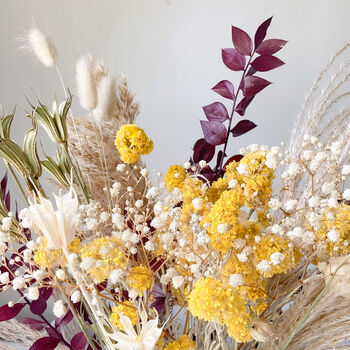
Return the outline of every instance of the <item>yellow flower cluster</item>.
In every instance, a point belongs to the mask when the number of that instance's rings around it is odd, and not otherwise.
[[[334,208],[327,208],[324,215],[321,228],[315,233],[316,239],[320,244],[324,245],[326,250],[327,256],[340,255],[344,255],[349,254],[350,250],[349,240],[350,226],[350,206],[345,204],[341,204]],[[330,239],[329,235],[330,231],[334,232],[334,237],[339,239]]]
[[[164,178],[165,183],[168,191],[172,192],[173,191],[175,187],[180,188],[181,188],[183,183],[186,178],[186,171],[182,166],[178,165],[171,165],[168,169],[167,173]]]
[[[118,268],[124,269],[128,263],[128,259],[125,255],[123,246],[121,242],[117,238],[112,236],[113,237],[103,237],[97,238],[93,240],[89,243],[84,246],[81,250],[81,255],[82,259],[86,258],[90,258],[94,259],[96,263],[92,265],[92,266],[87,272],[93,277],[95,281],[100,282],[104,280],[109,277],[110,273],[114,270]]]
[[[117,326],[119,329],[124,330],[124,328],[121,322],[120,321],[120,317],[119,313],[129,318],[133,326],[137,323],[138,319],[137,310],[130,301],[124,301],[126,302],[117,305],[112,308],[112,312],[110,318],[111,321],[113,325]]]
[[[193,350],[195,349],[195,345],[194,341],[191,340],[189,336],[185,335],[182,335],[176,340],[168,344],[164,349],[165,350]]]
[[[63,268],[65,267],[67,262],[62,250],[63,249],[47,249],[47,241],[43,238],[42,238],[39,246],[34,253],[34,260],[36,264],[40,266],[44,269],[52,269],[55,267],[59,266]],[[70,244],[68,248],[69,252],[74,253],[78,253],[80,249],[80,240],[76,237]]]
[[[122,161],[129,164],[136,162],[139,158],[140,154],[149,154],[153,149],[153,141],[149,139],[143,129],[133,124],[125,124],[119,129],[115,139],[115,144],[120,154]]]
[[[129,271],[127,275],[126,280],[130,287],[136,289],[140,296],[142,295],[142,292],[148,289],[152,289],[154,280],[152,274],[152,273],[147,266],[141,265],[137,265],[139,266],[132,267]]]
[[[248,326],[250,322],[250,315],[245,309],[245,303],[241,295],[232,288],[221,282],[211,277],[208,278],[202,278],[196,282],[188,298],[189,305],[189,309],[193,315],[206,321],[213,321],[222,325],[226,325],[230,336],[231,336],[239,342],[246,342],[252,339],[248,330]]]

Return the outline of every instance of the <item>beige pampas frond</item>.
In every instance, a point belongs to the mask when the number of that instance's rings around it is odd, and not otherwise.
[[[57,51],[53,42],[48,35],[36,28],[34,28],[28,32],[26,37],[27,41],[27,45],[30,50],[45,66],[50,67],[55,66],[56,62],[57,55]]]
[[[107,207],[109,199],[103,190],[106,186],[106,177],[108,176],[107,182],[109,185],[119,181],[122,185],[121,193],[125,192],[128,186],[135,188],[135,194],[141,198],[144,192],[145,186],[145,180],[133,166],[142,166],[140,161],[130,165],[126,164],[128,175],[123,176],[116,171],[116,166],[122,162],[118,151],[115,146],[115,137],[117,132],[122,125],[126,124],[134,123],[135,118],[139,111],[139,106],[128,89],[127,83],[124,78],[120,86],[118,86],[116,96],[114,110],[114,116],[112,120],[108,122],[103,122],[98,128],[93,122],[80,118],[74,118],[74,122],[70,118],[67,122],[69,137],[68,141],[70,150],[79,164],[86,183],[91,183],[90,190],[94,195],[94,199],[100,201],[103,206]],[[103,148],[106,168],[101,166],[101,158],[100,149]]]

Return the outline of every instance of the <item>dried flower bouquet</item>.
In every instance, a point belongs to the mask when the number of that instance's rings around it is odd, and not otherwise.
[[[103,64],[88,55],[79,58],[76,68],[77,90],[80,102],[87,112],[87,119],[76,118],[71,111],[72,96],[65,87],[56,63],[57,53],[53,42],[36,28],[28,33],[27,41],[31,50],[45,66],[56,68],[67,98],[61,103],[55,101],[51,110],[39,101],[35,104],[30,103],[32,127],[25,135],[23,147],[14,142],[9,135],[14,114],[2,116],[0,120],[0,154],[28,204],[25,208],[12,210],[7,175],[1,181],[0,215],[1,293],[11,288],[18,294],[17,298],[0,307],[0,336],[11,350],[16,342],[33,350],[67,349],[80,350],[121,349],[125,350],[226,349],[242,350],[255,349],[294,350],[345,349],[350,335],[350,272],[349,247],[350,217],[349,107],[345,108],[350,91],[347,86],[350,75],[350,61],[346,59],[337,71],[336,66],[349,52],[349,44],[336,54],[318,77],[299,116],[288,148],[250,145],[233,156],[226,154],[229,140],[251,131],[257,125],[248,119],[241,119],[255,96],[271,83],[259,76],[284,64],[275,54],[287,43],[282,39],[265,39],[272,17],[258,27],[253,40],[242,29],[232,26],[233,47],[222,50],[222,60],[229,70],[240,73],[237,86],[228,80],[221,81],[211,89],[231,103],[230,113],[223,102],[215,102],[203,107],[206,119],[201,122],[204,137],[195,142],[190,160],[182,165],[171,165],[166,175],[151,179],[139,156],[152,152],[154,142],[134,123],[140,109],[123,78],[119,83]],[[38,128],[43,128],[57,148],[56,157],[40,154],[37,149]],[[41,180],[44,168],[61,188],[50,199]],[[20,313],[25,307],[34,315],[24,319]],[[55,317],[52,322],[43,312],[51,308]],[[326,89],[319,90],[326,81]]]

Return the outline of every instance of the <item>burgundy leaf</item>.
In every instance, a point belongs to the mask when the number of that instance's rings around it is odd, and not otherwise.
[[[252,75],[256,73],[256,70],[251,66],[250,66],[246,74],[246,76]]]
[[[18,315],[19,313],[26,304],[27,303],[17,303],[10,307],[7,304],[0,307],[0,322],[2,321],[6,321],[11,319]]]
[[[53,290],[52,288],[50,288],[44,287],[40,289],[40,295],[46,300],[47,300],[51,297]]]
[[[263,72],[271,70],[279,67],[285,63],[278,58],[274,56],[268,55],[263,55],[258,57],[251,63],[252,66],[255,70]]]
[[[10,193],[9,191],[6,195],[4,200],[6,208],[10,211],[10,208],[11,204],[10,206],[11,200]]]
[[[249,35],[244,31],[236,27],[232,26],[232,37],[233,43],[235,47],[241,54],[249,56],[252,53],[253,45],[252,41]]]
[[[265,88],[269,85],[271,84],[271,82],[256,76],[248,76],[244,78],[243,91],[244,96],[247,97],[255,95]]]
[[[28,326],[32,329],[40,331],[41,330],[46,326],[45,322],[41,321],[31,318],[25,318],[20,321],[20,322],[27,325]]]
[[[245,156],[238,154],[236,155],[235,155],[229,158],[226,162],[224,166],[224,169],[226,169],[226,167],[233,161],[238,162]]]
[[[220,150],[217,155],[217,162],[215,168],[216,169],[218,169],[221,163],[222,159],[224,156],[223,151]]]
[[[263,41],[257,49],[256,52],[262,55],[271,55],[277,52],[283,48],[287,42],[288,41],[277,39],[269,39],[264,41]]]
[[[210,166],[207,166],[202,169],[200,169],[200,174],[205,177],[208,181],[214,181],[218,179],[217,173],[216,173],[212,170]],[[204,179],[200,177],[200,178],[198,179],[203,181]]]
[[[207,142],[212,145],[219,145],[224,143],[226,139],[227,135],[227,132],[225,127],[222,123],[215,121],[201,121],[201,125],[206,142]]]
[[[228,113],[226,107],[220,102],[215,102],[211,104],[203,107],[203,110],[208,120],[213,121],[223,122],[228,119],[229,119]]]
[[[233,48],[225,48],[227,49],[222,49],[222,59],[225,65],[230,69],[234,71],[237,71],[244,70],[245,64],[245,56],[240,53],[240,52]]]
[[[6,193],[8,178],[8,174],[6,171],[5,175],[1,181],[1,193],[3,198],[5,197]]]
[[[150,263],[151,270],[154,272],[157,272],[162,265],[164,264],[164,260],[162,259],[155,258],[151,260]]]
[[[230,81],[226,80],[222,80],[216,85],[211,89],[220,95],[225,98],[227,98],[232,100],[234,97],[234,87],[232,83]]]
[[[230,132],[231,132],[233,137],[237,137],[242,135],[248,132],[257,126],[256,124],[251,121],[247,120],[241,120],[232,128]]]
[[[47,326],[46,331],[50,337],[58,339],[60,339],[60,335],[56,330],[55,328],[48,327]]]
[[[72,314],[71,310],[68,310],[64,316],[55,319],[55,326],[58,327],[62,327],[68,324],[73,318],[73,312]]]
[[[46,309],[47,305],[46,301],[43,296],[39,296],[39,298],[38,299],[31,302],[30,309],[32,313],[38,315],[42,315]]]
[[[78,332],[80,333],[75,334],[72,339],[70,344],[74,350],[82,350],[86,347],[87,341],[85,336],[83,332]]]
[[[34,342],[32,346],[28,349],[31,350],[51,350],[55,349],[60,342],[60,339],[58,339],[51,337],[43,337]]]
[[[270,17],[259,26],[256,32],[254,40],[255,46],[257,49],[264,39],[266,35],[267,30],[271,23],[272,17]]]
[[[215,152],[215,146],[210,144],[206,142],[204,138],[202,138],[197,141],[194,146],[193,151],[194,149],[193,159],[194,163],[199,163],[199,161],[204,160],[207,162],[210,162],[214,156]]]
[[[242,116],[246,115],[245,114],[246,109],[252,101],[253,100],[255,96],[250,96],[248,97],[243,97],[243,98],[239,103],[235,109],[236,112]]]

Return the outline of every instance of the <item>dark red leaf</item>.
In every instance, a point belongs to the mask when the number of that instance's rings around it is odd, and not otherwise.
[[[31,350],[52,350],[56,348],[60,341],[60,339],[58,339],[50,337],[43,337],[34,342],[32,346],[28,349]]]
[[[233,137],[237,137],[242,135],[248,132],[257,126],[256,124],[251,121],[247,120],[241,120],[236,124],[234,128],[232,128],[230,132],[231,132]]]
[[[234,71],[237,71],[244,70],[245,64],[245,56],[240,53],[240,52],[233,48],[225,48],[227,49],[222,49],[222,59],[225,65],[230,69]]]
[[[11,203],[10,205],[11,201],[10,193],[9,191],[6,195],[4,200],[6,208],[10,211]]]
[[[224,151],[220,150],[217,155],[217,162],[214,170],[218,169],[221,163],[222,159],[224,156],[223,152]]]
[[[46,300],[47,300],[51,297],[53,290],[52,288],[50,288],[44,287],[40,289],[40,295]]]
[[[288,41],[277,39],[269,39],[262,42],[256,51],[258,53],[262,55],[271,55],[277,52],[283,48],[287,42]]]
[[[203,110],[208,120],[213,121],[223,122],[228,119],[229,119],[228,113],[226,107],[220,102],[215,102],[211,104],[203,107]]]
[[[244,31],[239,28],[232,26],[232,39],[234,46],[241,54],[249,56],[252,53],[253,45],[252,41],[249,35]]]
[[[41,321],[31,318],[25,318],[20,321],[20,322],[27,325],[28,326],[32,329],[40,331],[41,330],[46,326],[45,322]]]
[[[73,315],[71,311],[69,310],[68,310],[65,315],[60,318],[56,318],[55,321],[55,326],[58,327],[62,327],[68,324],[73,319]]]
[[[4,177],[2,178],[1,183],[1,192],[3,199],[6,195],[6,193],[8,178],[8,173],[6,172]]]
[[[285,63],[278,58],[274,56],[268,55],[263,55],[258,57],[251,63],[252,66],[255,70],[263,72],[271,70],[279,67]]]
[[[6,321],[11,319],[18,315],[19,313],[23,308],[26,304],[24,303],[17,303],[10,307],[7,304],[0,307],[0,322],[2,321]]]
[[[250,96],[248,97],[243,97],[243,98],[239,103],[235,109],[236,112],[242,116],[246,115],[245,114],[246,109],[252,101],[253,100],[255,96]]]
[[[252,75],[256,73],[256,70],[251,66],[250,66],[246,74],[246,76]]]
[[[39,296],[39,298],[38,299],[31,302],[30,309],[32,313],[38,315],[42,315],[46,309],[47,305],[46,301],[43,296]]]
[[[233,161],[238,162],[245,156],[238,154],[236,155],[235,155],[229,158],[226,162],[224,166],[224,169],[226,169],[226,167]]]
[[[226,139],[227,135],[227,132],[225,127],[222,123],[215,121],[201,121],[201,124],[204,136],[206,142],[212,145],[219,145],[224,143]]]
[[[87,341],[85,336],[83,332],[78,332],[80,333],[75,334],[72,339],[70,344],[74,350],[82,350],[86,347]]]
[[[232,100],[234,97],[234,87],[232,83],[230,81],[226,80],[222,80],[216,85],[211,89],[220,95],[225,98],[227,98]]]
[[[272,19],[272,17],[270,17],[259,26],[256,32],[254,40],[255,46],[257,49],[264,39],[266,35],[267,30],[271,23]]]
[[[195,144],[193,148],[194,151],[193,158],[194,163],[199,163],[199,161],[204,160],[207,162],[210,162],[214,156],[215,152],[215,146],[210,144],[206,142],[204,138],[198,140]]]
[[[46,331],[49,336],[53,338],[60,339],[60,334],[56,330],[55,328],[47,327],[46,326]]]
[[[255,95],[265,88],[269,85],[271,84],[271,82],[256,76],[246,76],[244,79],[243,89],[243,93],[245,97],[247,97]]]

